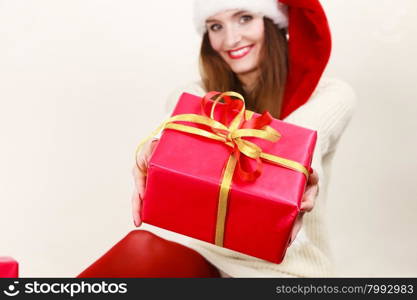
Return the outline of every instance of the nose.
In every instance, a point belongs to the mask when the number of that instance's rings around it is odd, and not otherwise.
[[[225,48],[230,49],[236,48],[237,44],[238,45],[242,38],[242,36],[239,30],[233,26],[227,26],[225,34],[225,38],[224,42],[225,44]]]

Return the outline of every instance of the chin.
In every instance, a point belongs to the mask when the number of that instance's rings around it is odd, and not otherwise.
[[[245,67],[237,68],[232,68],[232,71],[237,75],[245,75],[253,72],[258,68],[250,66],[252,67],[247,67],[243,68]]]

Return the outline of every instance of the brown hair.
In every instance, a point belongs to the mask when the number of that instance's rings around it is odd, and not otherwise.
[[[230,91],[234,91],[242,94],[245,98],[247,108],[256,112],[262,113],[266,110],[270,112],[275,118],[279,118],[281,113],[282,103],[288,68],[287,60],[287,47],[286,30],[281,30],[269,19],[264,17],[264,43],[261,52],[259,64],[260,72],[260,76],[250,94],[245,92],[240,81],[236,75],[218,53],[211,47],[208,32],[204,33],[200,51],[200,71],[204,86],[207,91],[217,91],[221,92]]]

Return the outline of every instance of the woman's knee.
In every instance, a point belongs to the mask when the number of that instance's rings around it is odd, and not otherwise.
[[[91,277],[99,276],[106,277],[220,277],[218,270],[196,251],[177,243],[163,239],[153,233],[143,230],[134,230],[129,233],[83,273],[83,275],[93,275]]]

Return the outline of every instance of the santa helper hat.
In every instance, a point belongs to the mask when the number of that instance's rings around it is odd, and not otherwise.
[[[203,34],[206,30],[205,21],[210,17],[222,11],[233,9],[240,9],[249,11],[255,13],[260,13],[266,17],[270,18],[279,28],[288,28],[288,59],[289,67],[282,108],[280,119],[284,119],[295,110],[308,101],[315,89],[322,75],[330,57],[331,49],[331,35],[326,16],[320,3],[318,0],[199,0],[195,0],[194,5],[194,20],[198,33]]]

